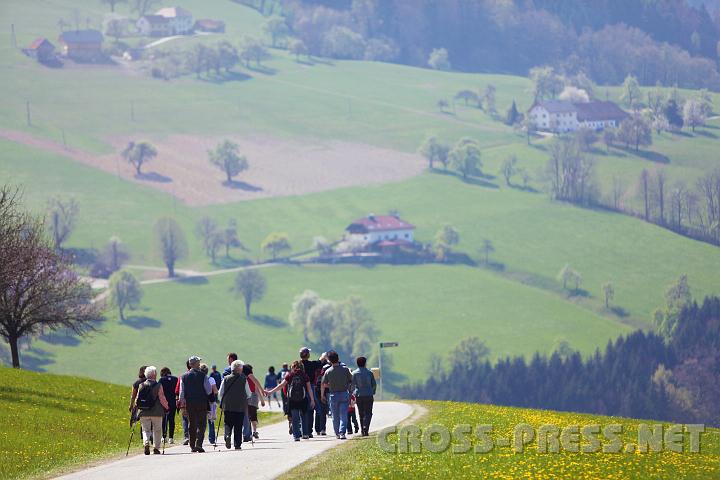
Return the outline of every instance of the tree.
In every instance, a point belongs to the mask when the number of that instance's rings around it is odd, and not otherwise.
[[[593,204],[597,199],[598,194],[595,177],[595,163],[593,158],[582,151],[576,138],[568,137],[557,137],[549,147],[550,156],[546,168],[546,175],[549,181],[550,193],[553,198],[578,204]]]
[[[242,172],[248,169],[249,165],[246,157],[239,154],[239,145],[226,139],[216,146],[215,149],[207,151],[210,163],[214,165],[226,174],[226,183],[230,186],[233,182],[232,178]]]
[[[439,99],[436,104],[441,113],[444,113],[446,108],[450,107],[449,106],[449,102],[445,99]]]
[[[478,369],[482,363],[490,354],[490,349],[477,337],[473,336],[462,340],[458,345],[453,348],[449,354],[449,362],[452,368],[461,368],[470,371]]]
[[[0,188],[0,293],[0,335],[10,346],[13,368],[20,368],[19,340],[45,332],[65,329],[79,335],[84,335],[96,329],[95,324],[102,319],[100,302],[92,302],[93,294],[89,285],[81,280],[68,257],[56,251],[46,234],[44,222],[22,210],[20,206],[20,195],[17,190],[5,186]]]
[[[222,41],[217,46],[217,51],[216,56],[219,68],[224,68],[227,73],[239,62],[239,55],[237,50],[229,41]]]
[[[220,237],[220,244],[224,245],[226,258],[230,257],[229,253],[231,248],[240,248],[246,250],[243,244],[239,239],[237,229],[237,223],[235,219],[230,219],[226,228],[221,232]]]
[[[555,71],[552,67],[545,66],[543,67],[535,67],[530,70],[530,79],[533,84],[533,95],[536,100],[549,99],[556,98],[563,88],[564,87],[564,83],[562,79]]]
[[[240,59],[245,63],[246,67],[249,67],[251,61],[255,61],[257,66],[261,66],[262,61],[270,58],[270,54],[261,41],[253,37],[245,36],[242,40],[240,45],[239,54]]]
[[[563,289],[567,289],[568,283],[573,283],[575,287],[575,294],[579,291],[580,284],[582,283],[582,277],[579,272],[571,268],[570,264],[566,264],[561,270],[558,275],[558,280],[562,281],[563,285]]]
[[[648,146],[652,144],[652,129],[648,122],[639,114],[634,114],[621,122],[618,132],[618,139],[626,144],[627,148],[632,144],[637,152],[640,146]]]
[[[119,237],[113,235],[109,240],[106,246],[103,254],[104,260],[110,272],[115,272],[121,269],[124,262],[126,262],[130,257],[129,253]]]
[[[111,12],[115,12],[115,6],[118,4],[123,3],[127,3],[127,0],[101,0],[101,4],[105,4],[110,6],[110,10]]]
[[[517,106],[514,99],[511,105],[506,114],[505,121],[506,124],[512,126],[516,124],[522,117],[522,114],[518,111]]]
[[[683,128],[684,124],[683,116],[678,104],[675,100],[671,98],[665,106],[664,111],[664,115],[667,119],[671,127],[676,130],[679,130]]]
[[[497,114],[496,103],[496,88],[493,84],[488,84],[485,89],[483,96],[484,101],[486,110],[489,114],[494,116]]]
[[[602,285],[602,289],[604,297],[605,309],[609,309],[610,302],[613,300],[615,292],[613,283],[607,282]]]
[[[706,117],[701,103],[694,99],[688,99],[683,106],[683,120],[685,125],[690,126],[693,132],[695,132],[696,127],[705,125]]]
[[[134,310],[138,307],[142,298],[143,294],[140,283],[133,274],[127,271],[118,271],[111,276],[109,281],[110,301],[110,306],[118,308],[121,323],[125,321],[124,310],[127,308]]]
[[[435,248],[437,261],[446,261],[454,246],[458,244],[460,240],[459,232],[453,226],[446,224],[435,234]]]
[[[234,290],[237,296],[243,296],[245,307],[245,315],[247,319],[251,319],[251,306],[253,302],[260,301],[266,292],[267,284],[265,279],[260,272],[254,269],[245,269],[236,276]]]
[[[341,310],[337,303],[329,300],[319,299],[315,305],[309,310],[307,315],[308,339],[313,343],[317,345],[331,345],[333,338],[333,332],[340,320]]]
[[[571,85],[567,85],[560,94],[558,98],[561,100],[567,101],[575,103],[588,103],[590,100],[589,94],[584,90]]]
[[[625,79],[622,85],[622,90],[621,99],[628,107],[632,108],[636,108],[642,96],[642,93],[638,81],[636,77],[632,75],[628,75]]]
[[[272,47],[277,47],[278,41],[289,36],[290,31],[284,18],[277,16],[272,16],[263,24],[263,30],[271,39],[271,43]]]
[[[275,261],[277,257],[278,253],[286,250],[290,250],[291,248],[288,238],[288,235],[285,233],[276,232],[272,233],[265,238],[261,244],[261,248],[263,251],[267,251],[271,252],[272,260]]]
[[[302,40],[298,39],[292,39],[289,45],[289,52],[295,56],[297,61],[299,61],[301,55],[308,55],[309,51],[306,45]]]
[[[157,156],[158,153],[156,148],[148,142],[143,141],[137,143],[131,140],[121,153],[122,157],[136,169],[136,175],[141,177],[142,173],[141,170],[143,165],[150,161]]]
[[[368,353],[376,344],[378,332],[373,322],[371,313],[365,306],[361,298],[357,296],[351,296],[336,305],[337,311],[336,320],[336,324],[332,331],[332,344],[338,346],[338,350],[344,355],[351,357]]]
[[[471,90],[464,89],[466,90],[461,90],[456,93],[454,97],[455,100],[463,100],[465,105],[468,106],[468,103],[472,101],[477,104],[479,99],[477,94]]]
[[[505,179],[507,186],[511,186],[511,182],[512,176],[517,173],[517,169],[516,165],[517,163],[517,159],[516,155],[512,154],[504,160],[501,166],[501,173]]]
[[[160,1],[158,0],[133,0],[132,6],[132,10],[136,12],[139,17],[143,17],[150,11],[151,11],[159,5]]]
[[[461,174],[463,179],[467,179],[467,176],[481,174],[482,163],[481,162],[481,152],[477,142],[469,138],[463,138],[456,143],[450,151],[448,155],[450,163],[454,169]]]
[[[59,250],[75,228],[79,209],[79,205],[74,198],[64,200],[59,197],[54,197],[48,201],[48,214],[50,222],[50,229],[54,242],[55,248]]]
[[[358,60],[363,58],[365,53],[366,45],[364,38],[360,34],[345,26],[335,25],[325,34],[322,44],[322,51],[326,56],[334,58],[345,59]]]
[[[188,253],[187,241],[181,228],[177,222],[173,219],[168,217],[162,217],[155,224],[155,234],[156,248],[158,253],[162,258],[168,270],[168,276],[172,278],[176,275],[174,269],[176,262],[186,257]]]
[[[306,290],[301,294],[296,296],[294,299],[288,320],[291,325],[302,330],[305,343],[309,341],[308,335],[309,325],[309,312],[320,300],[319,294],[311,290]]]
[[[313,238],[312,247],[317,251],[319,256],[327,256],[332,254],[333,249],[332,245],[325,237],[321,236],[317,236]]]
[[[643,169],[640,174],[639,179],[639,189],[643,202],[644,210],[644,214],[643,216],[646,221],[649,221],[650,215],[650,174],[647,169]]]
[[[105,33],[106,35],[114,38],[116,45],[119,41],[119,38],[125,34],[125,23],[121,19],[114,18],[107,21],[105,28]]]
[[[444,48],[436,48],[431,51],[428,60],[428,64],[432,69],[437,70],[443,70],[447,71],[451,69],[451,64],[449,58],[448,50]]]
[[[617,134],[615,129],[608,128],[603,131],[603,142],[606,146],[606,150],[609,154],[610,149],[614,144],[617,138]]]
[[[202,242],[205,252],[211,259],[214,264],[215,261],[218,247],[219,247],[221,238],[217,223],[215,220],[207,216],[203,216],[197,221],[195,228],[195,234]]]
[[[447,159],[449,151],[449,147],[445,144],[438,141],[437,137],[433,136],[427,136],[417,151],[428,161],[428,165],[431,170],[434,168],[434,163],[439,162],[445,166],[447,165]]]
[[[658,168],[655,172],[654,177],[655,183],[655,187],[652,191],[652,196],[657,206],[659,216],[658,223],[661,225],[665,225],[665,207],[667,175],[664,169]]]
[[[392,39],[387,37],[376,38],[371,38],[367,41],[363,58],[368,61],[391,62],[396,61],[400,53],[400,49],[396,42]]]
[[[495,249],[493,245],[491,240],[487,239],[483,239],[482,246],[482,251],[484,255],[485,259],[485,264],[489,266],[489,255],[495,251]]]
[[[676,282],[667,287],[665,294],[665,305],[663,310],[658,309],[655,313],[655,323],[660,333],[668,340],[672,338],[678,326],[678,322],[682,310],[692,304],[693,299],[688,281],[687,274],[682,274]]]

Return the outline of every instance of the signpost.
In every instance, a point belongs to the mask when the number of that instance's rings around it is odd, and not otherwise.
[[[399,346],[399,342],[379,342],[379,351],[378,364],[380,376],[379,379],[380,394],[379,396],[381,401],[383,398],[384,391],[383,388],[383,382],[384,372],[382,368],[382,352],[383,348],[390,348]]]

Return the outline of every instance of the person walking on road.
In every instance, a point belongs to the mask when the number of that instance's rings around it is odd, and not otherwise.
[[[228,367],[225,368],[222,374],[223,378],[224,377],[231,374],[232,373],[231,366],[234,361],[238,360],[238,356],[237,353],[231,352],[227,354],[227,359]]]
[[[352,383],[352,375],[349,369],[345,366],[340,364],[339,355],[334,351],[328,351],[328,359],[332,365],[326,372],[322,378],[321,402],[328,397],[325,393],[329,391],[329,402],[335,434],[338,439],[346,440],[346,430],[347,412],[349,404],[349,389]]]
[[[136,403],[135,403],[139,388],[139,387],[146,379],[145,373],[146,365],[140,367],[138,377],[132,385],[131,396],[129,407],[129,411],[132,413],[136,407]]]
[[[320,361],[323,365],[316,376],[317,379],[314,385],[316,402],[315,415],[315,431],[320,436],[325,436],[326,434],[328,407],[327,403],[321,400],[322,379],[327,369],[331,366],[327,359],[327,354],[325,351],[320,357]]]
[[[274,366],[270,366],[267,373],[265,377],[264,385],[264,389],[267,390],[271,389],[277,386],[278,382],[278,377],[275,371]],[[277,392],[272,394],[272,398],[268,397],[268,403],[270,408],[272,408],[272,403],[273,397],[276,402],[279,409],[281,406],[278,396]]]
[[[252,396],[247,379],[242,372],[243,362],[235,359],[230,366],[231,374],[224,377],[219,390],[219,397],[220,407],[224,413],[224,435],[225,445],[227,449],[231,449],[231,440],[234,440],[234,449],[240,451],[243,439],[243,421],[247,407],[248,399]]]
[[[347,425],[347,433],[350,434],[356,433],[361,433],[360,430],[356,414],[356,398],[354,394],[351,394],[350,397],[346,421]]]
[[[307,410],[313,411],[315,406],[312,394],[312,389],[309,377],[306,374],[303,369],[303,365],[301,361],[297,360],[292,363],[291,370],[276,387],[265,392],[268,396],[280,389],[287,386],[288,405],[292,422],[292,433],[295,441],[300,441],[301,435],[304,440],[309,438],[310,429],[309,424],[302,422],[304,415]]]
[[[216,443],[216,434],[215,423],[217,416],[217,404],[218,384],[213,376],[208,374],[209,370],[207,364],[201,364],[200,370],[207,375],[211,386],[211,393],[208,398],[209,408],[207,415],[208,427],[208,439],[210,444],[215,445]]]
[[[171,374],[171,370],[167,367],[161,368],[161,377],[159,382],[162,386],[164,395],[168,405],[168,412],[163,418],[162,433],[163,439],[167,441],[171,444],[174,444],[175,418],[177,411],[177,404],[175,392],[179,379]]]
[[[258,379],[254,376],[252,364],[243,364],[243,373],[246,377],[251,391],[251,397],[248,403],[248,419],[243,422],[246,427],[245,433],[246,441],[251,441],[250,437],[258,439],[259,435],[257,431],[258,419],[258,404],[265,405],[264,395],[264,391]]]
[[[217,365],[213,364],[211,367],[211,371],[209,374],[210,377],[214,379],[217,386],[219,390],[219,388],[221,384],[223,376],[217,369]]]
[[[144,451],[145,455],[150,455],[150,444],[152,440],[154,444],[153,453],[160,454],[162,423],[164,415],[168,410],[168,403],[165,397],[162,385],[157,382],[157,371],[155,366],[148,366],[145,370],[144,375],[147,379],[139,385],[135,403],[138,409],[138,415],[140,419],[144,444]]]
[[[359,412],[359,416],[362,436],[368,436],[370,424],[372,417],[373,404],[377,386],[376,381],[372,372],[366,368],[367,359],[363,356],[359,356],[356,360],[358,368],[352,372],[352,389],[356,399],[357,408]]]
[[[184,408],[188,418],[189,442],[192,452],[203,453],[206,451],[202,448],[202,443],[207,423],[208,401],[208,397],[212,392],[211,384],[207,375],[200,370],[200,364],[201,360],[198,356],[193,356],[187,361],[191,369],[182,376],[180,382],[180,388],[179,403],[181,408]]]
[[[299,354],[304,368],[305,373],[308,377],[312,385],[315,385],[319,377],[323,363],[319,360],[309,360],[311,349],[307,347],[300,348]],[[315,414],[315,408],[309,409],[304,413],[303,422],[308,424],[309,438],[312,438],[313,425]],[[315,401],[314,390],[311,395],[314,405]]]
[[[177,408],[180,410],[181,416],[181,420],[184,440],[183,441],[183,445],[189,445],[189,433],[187,412],[185,409],[181,409],[179,400],[181,383],[179,380],[176,385],[175,392]],[[186,371],[190,371],[191,369],[189,362],[186,362]]]

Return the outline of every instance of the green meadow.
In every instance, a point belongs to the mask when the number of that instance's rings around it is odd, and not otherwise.
[[[512,441],[516,425],[527,424],[537,429],[544,425],[551,425],[561,429],[570,426],[600,425],[602,429],[609,425],[621,425],[622,433],[618,437],[624,449],[629,444],[637,445],[639,424],[654,425],[658,422],[594,415],[450,402],[418,402],[428,412],[424,417],[406,422],[421,428],[424,433],[429,426],[444,426],[451,432],[459,425],[492,425],[492,441],[506,439],[511,441],[508,447],[496,445],[489,453],[453,453],[453,448],[462,447],[461,439],[455,438],[444,452],[434,453],[424,448],[420,453],[391,453],[381,450],[374,435],[368,439],[354,439],[324,455],[315,458],[281,476],[283,480],[309,478],[336,478],[338,470],[350,478],[375,478],[379,479],[444,477],[461,479],[488,478],[500,479],[535,478],[553,479],[558,478],[589,479],[608,478],[667,478],[702,479],[717,478],[720,474],[720,430],[708,428],[700,436],[700,452],[689,453],[689,435],[683,435],[683,452],[664,451],[605,453],[601,452],[591,453],[570,452],[564,449],[559,453],[544,453],[539,451],[537,436],[519,454],[514,451]],[[471,435],[466,435],[471,447],[480,446],[480,440]],[[397,434],[387,437],[391,444],[398,445]],[[583,448],[590,443],[585,437],[580,443]],[[439,435],[433,435],[433,442],[441,443]],[[600,445],[608,445],[609,441],[602,439]]]
[[[478,109],[457,102],[446,112],[437,111],[437,99],[451,99],[458,90],[497,86],[497,108],[502,115],[514,99],[522,111],[531,105],[530,82],[522,77],[437,71],[390,64],[313,59],[300,62],[278,48],[260,70],[237,67],[233,75],[160,81],[124,66],[73,66],[48,70],[5,44],[0,49],[1,87],[8,94],[0,111],[0,128],[60,142],[63,134],[71,147],[99,154],[113,153],[110,140],[125,136],[206,135],[263,135],[273,138],[349,141],[412,152],[430,132],[451,143],[466,135],[480,142],[485,180],[469,184],[443,172],[428,172],[402,182],[192,208],[168,195],[39,149],[0,140],[0,180],[23,186],[26,205],[42,213],[50,196],[76,197],[80,205],[78,225],[66,246],[76,249],[101,248],[112,234],[120,236],[132,254],[131,264],[163,266],[153,247],[152,226],[160,216],[176,217],[188,238],[190,254],[178,267],[204,271],[265,259],[258,245],[271,231],[287,232],[295,252],[308,249],[315,235],[338,240],[351,220],[372,212],[380,214],[393,209],[417,226],[416,239],[430,243],[440,226],[452,223],[460,233],[459,249],[481,264],[483,238],[494,242],[493,269],[464,266],[274,267],[263,270],[268,279],[268,295],[255,309],[261,320],[242,319],[240,303],[227,292],[233,275],[210,277],[208,282],[176,283],[149,286],[135,325],[121,325],[110,311],[102,334],[77,346],[73,340],[36,341],[23,358],[31,367],[71,373],[76,362],[88,355],[133,354],[139,359],[158,338],[170,338],[160,360],[179,365],[189,349],[220,360],[227,349],[237,349],[257,365],[287,360],[302,340],[285,322],[293,297],[308,287],[336,300],[357,293],[368,305],[384,338],[400,339],[405,347],[392,354],[398,379],[419,380],[432,352],[442,355],[467,335],[477,335],[489,343],[492,357],[550,351],[559,338],[586,353],[632,328],[651,328],[652,312],[662,304],[665,287],[686,272],[695,297],[718,292],[719,249],[626,216],[553,202],[542,191],[548,139],[536,139],[528,146],[524,136]],[[594,152],[599,180],[607,195],[614,176],[621,176],[627,188],[627,204],[636,204],[634,185],[641,170],[665,167],[671,180],[691,183],[717,164],[717,119],[697,133],[655,135],[653,146],[640,152],[598,145]],[[0,6],[2,17],[14,22],[20,46],[41,35],[56,39],[58,18],[69,18],[74,7],[97,23],[103,12],[98,2],[58,0],[39,8],[32,3],[12,0]],[[262,36],[260,13],[231,1],[177,1],[197,17],[223,18],[227,34],[173,41],[167,47],[195,42],[238,41],[245,34]],[[193,232],[195,221],[207,214],[222,224],[234,218],[246,250],[210,264]],[[530,174],[532,191],[507,187],[497,173],[503,160],[513,153]],[[583,275],[582,296],[564,292],[554,277],[567,262]],[[611,311],[604,308],[600,287],[611,280],[616,292]],[[616,87],[597,87],[597,96],[617,99],[621,91]],[[135,366],[113,373],[114,381],[127,381]],[[26,126],[26,101],[30,102],[32,126]]]

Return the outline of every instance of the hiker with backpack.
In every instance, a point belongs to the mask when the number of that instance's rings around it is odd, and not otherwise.
[[[357,408],[359,412],[361,431],[362,436],[368,436],[370,424],[372,416],[373,403],[377,385],[373,374],[366,366],[367,359],[363,356],[359,356],[356,360],[358,368],[352,372],[352,385],[353,393],[356,398]]]
[[[207,423],[207,414],[209,410],[209,405],[208,398],[212,392],[211,384],[207,375],[200,370],[200,365],[201,359],[195,355],[189,358],[188,363],[191,369],[181,377],[180,383],[179,406],[183,409],[188,418],[189,444],[193,453],[204,453],[205,451],[202,446],[205,430]]]
[[[189,445],[189,432],[187,412],[180,407],[180,403],[179,399],[180,395],[180,388],[182,382],[178,381],[175,388],[176,405],[181,414],[181,420],[184,438],[183,445]],[[191,369],[189,362],[186,362],[186,371],[190,371]]]
[[[277,386],[264,392],[268,396],[287,385],[287,390],[288,404],[292,422],[292,428],[293,436],[295,441],[300,441],[301,438],[306,439],[310,438],[310,425],[302,419],[306,418],[305,414],[308,410],[312,412],[315,407],[310,380],[308,376],[304,371],[303,364],[300,360],[296,360],[292,364],[290,371]]]
[[[131,396],[129,410],[131,414],[136,407],[136,399],[139,387],[146,379],[145,373],[146,365],[140,367],[138,377],[132,385]]]
[[[161,370],[161,377],[159,382],[162,386],[164,395],[168,405],[168,409],[167,414],[163,417],[162,434],[164,440],[168,441],[170,444],[174,444],[175,418],[177,411],[177,401],[175,392],[179,379],[171,374],[171,370],[167,367],[163,367]]]
[[[322,377],[326,371],[331,365],[327,360],[327,354],[325,351],[319,359],[322,364],[321,368],[317,370],[316,379],[314,386],[315,390],[315,398],[319,401],[316,401],[315,416],[315,431],[320,436],[325,436],[326,434],[327,417],[328,413],[328,407],[327,403],[321,400]]]
[[[309,360],[311,349],[308,347],[302,347],[299,352],[300,358],[304,367],[304,371],[314,386],[317,382],[322,368],[322,362],[319,360]],[[304,413],[303,422],[308,424],[309,437],[312,438],[313,425],[315,414],[315,408],[309,409]],[[311,395],[314,404],[316,404],[315,399],[314,390]]]
[[[161,437],[162,425],[163,418],[169,407],[161,384],[156,381],[157,373],[156,367],[152,366],[148,366],[145,370],[144,375],[147,379],[139,385],[135,403],[137,407],[142,429],[142,433],[144,442],[144,451],[145,455],[150,455],[150,449],[151,437],[153,437],[154,443],[153,454],[160,454]]]
[[[231,449],[231,440],[234,439],[234,449],[240,451],[243,439],[243,425],[248,399],[252,396],[247,379],[242,372],[243,362],[239,360],[235,360],[230,364],[231,373],[223,378],[218,394],[219,398],[220,406],[224,414],[224,435],[225,445],[227,449]]]
[[[328,359],[332,365],[325,373],[322,378],[321,402],[328,398],[333,422],[333,426],[337,439],[346,440],[346,432],[347,412],[349,404],[349,389],[352,383],[352,376],[349,369],[340,363],[338,354],[334,351],[329,351],[327,355]]]

